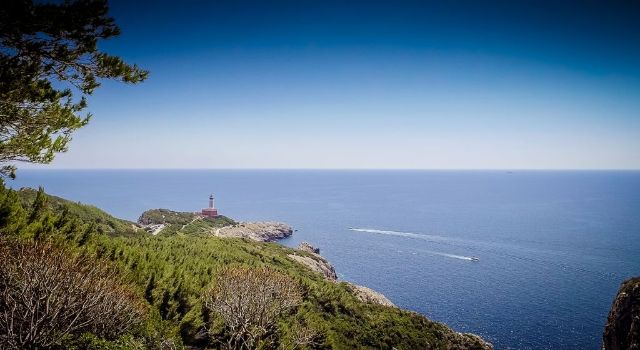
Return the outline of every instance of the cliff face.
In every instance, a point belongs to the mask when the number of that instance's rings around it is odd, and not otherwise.
[[[364,286],[357,285],[352,283],[348,283],[352,290],[355,296],[360,300],[367,303],[372,303],[381,305],[385,306],[396,307],[387,297],[382,294],[374,290]]]
[[[337,281],[337,275],[334,267],[323,257],[319,255],[320,249],[313,246],[307,242],[303,242],[298,245],[297,250],[312,254],[311,257],[293,254],[289,254],[288,257],[293,260],[322,275],[327,280],[333,282]],[[361,301],[366,303],[377,304],[385,306],[395,307],[395,305],[387,298],[382,294],[370,288],[346,282],[355,297]]]
[[[264,242],[272,242],[289,236],[293,233],[293,229],[287,224],[276,222],[247,222],[229,226],[225,226],[214,231],[214,235],[220,237],[248,238],[255,241]]]
[[[320,257],[312,258],[307,256],[303,256],[291,254],[289,254],[288,257],[293,260],[307,267],[313,271],[321,274],[324,278],[328,280],[333,281],[337,280],[336,272],[332,265],[322,258]]]
[[[308,253],[312,256],[305,256],[294,254],[289,254],[288,257],[293,260],[305,266],[313,271],[321,274],[326,279],[330,281],[337,281],[337,275],[333,266],[323,257],[319,255],[320,249],[313,246],[307,242],[303,242],[298,245],[297,250]]]
[[[614,301],[608,317],[603,336],[603,341],[602,350],[635,350],[640,349],[640,276],[626,281],[622,284],[618,293]]]

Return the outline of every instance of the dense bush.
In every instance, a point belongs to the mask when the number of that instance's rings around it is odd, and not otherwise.
[[[121,282],[116,271],[101,262],[76,254],[48,243],[35,242],[31,243],[5,241],[0,243],[0,349],[26,349],[49,348],[60,344],[67,337],[88,332],[107,339],[115,339],[143,321],[146,311],[145,305],[132,289]]]
[[[302,299],[302,290],[296,281],[284,274],[270,268],[227,267],[221,270],[216,276],[212,285],[203,294],[204,304],[207,309],[222,317],[225,329],[226,347],[230,349],[239,349],[269,348],[278,343],[276,337],[277,323],[281,316],[300,304]]]

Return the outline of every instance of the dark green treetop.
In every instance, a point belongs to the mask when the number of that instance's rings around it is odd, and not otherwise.
[[[0,6],[0,175],[15,177],[15,167],[12,163],[18,161],[38,163],[49,163],[57,152],[65,152],[73,132],[88,123],[91,114],[80,113],[86,106],[86,98],[100,85],[99,78],[111,79],[128,83],[139,83],[147,77],[148,72],[135,65],[129,65],[120,58],[98,50],[97,44],[101,40],[117,36],[120,32],[113,18],[109,17],[106,0],[82,0],[59,2],[52,4],[29,0],[4,0]],[[79,94],[81,98],[74,98],[73,93]]]

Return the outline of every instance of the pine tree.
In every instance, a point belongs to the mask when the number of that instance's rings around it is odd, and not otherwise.
[[[56,153],[65,151],[74,131],[88,124],[90,114],[82,115],[81,111],[87,106],[86,99],[100,84],[99,79],[110,79],[130,83],[137,83],[145,79],[149,73],[133,65],[128,65],[120,58],[98,50],[98,42],[119,35],[120,31],[112,18],[108,16],[107,0],[77,1],[63,1],[3,0],[0,10],[0,110],[0,175],[15,177],[15,167],[11,162],[22,161],[41,163],[49,163]],[[75,98],[73,92],[80,92],[81,98]]]
[[[32,204],[30,214],[28,220],[29,224],[35,222],[41,217],[45,210],[47,203],[47,197],[44,191],[44,187],[39,187],[39,188],[34,201]]]
[[[170,311],[170,295],[169,290],[165,289],[163,290],[162,299],[159,308],[160,313],[161,317],[165,320],[169,319]]]
[[[27,213],[22,206],[20,198],[15,191],[10,190],[5,192],[4,197],[0,203],[0,234],[5,235],[17,235],[27,226]],[[4,185],[2,185],[3,189]]]
[[[153,290],[156,288],[155,275],[156,274],[152,274],[147,283],[145,290],[144,296],[148,303],[152,305],[154,304]]]
[[[91,237],[91,236],[95,230],[96,225],[92,221],[88,226],[82,233],[79,240],[78,241],[78,246],[83,246],[88,242]]]

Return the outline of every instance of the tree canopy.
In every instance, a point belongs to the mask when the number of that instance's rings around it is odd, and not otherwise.
[[[87,107],[86,98],[100,86],[100,79],[111,79],[128,83],[139,83],[147,77],[148,72],[135,65],[127,64],[119,57],[98,50],[98,42],[120,35],[120,31],[113,18],[108,15],[107,0],[80,0],[57,3],[45,3],[28,0],[4,0],[0,6],[0,175],[15,177],[15,162],[50,163],[57,152],[65,152],[73,132],[87,124],[91,115],[82,111]]]

